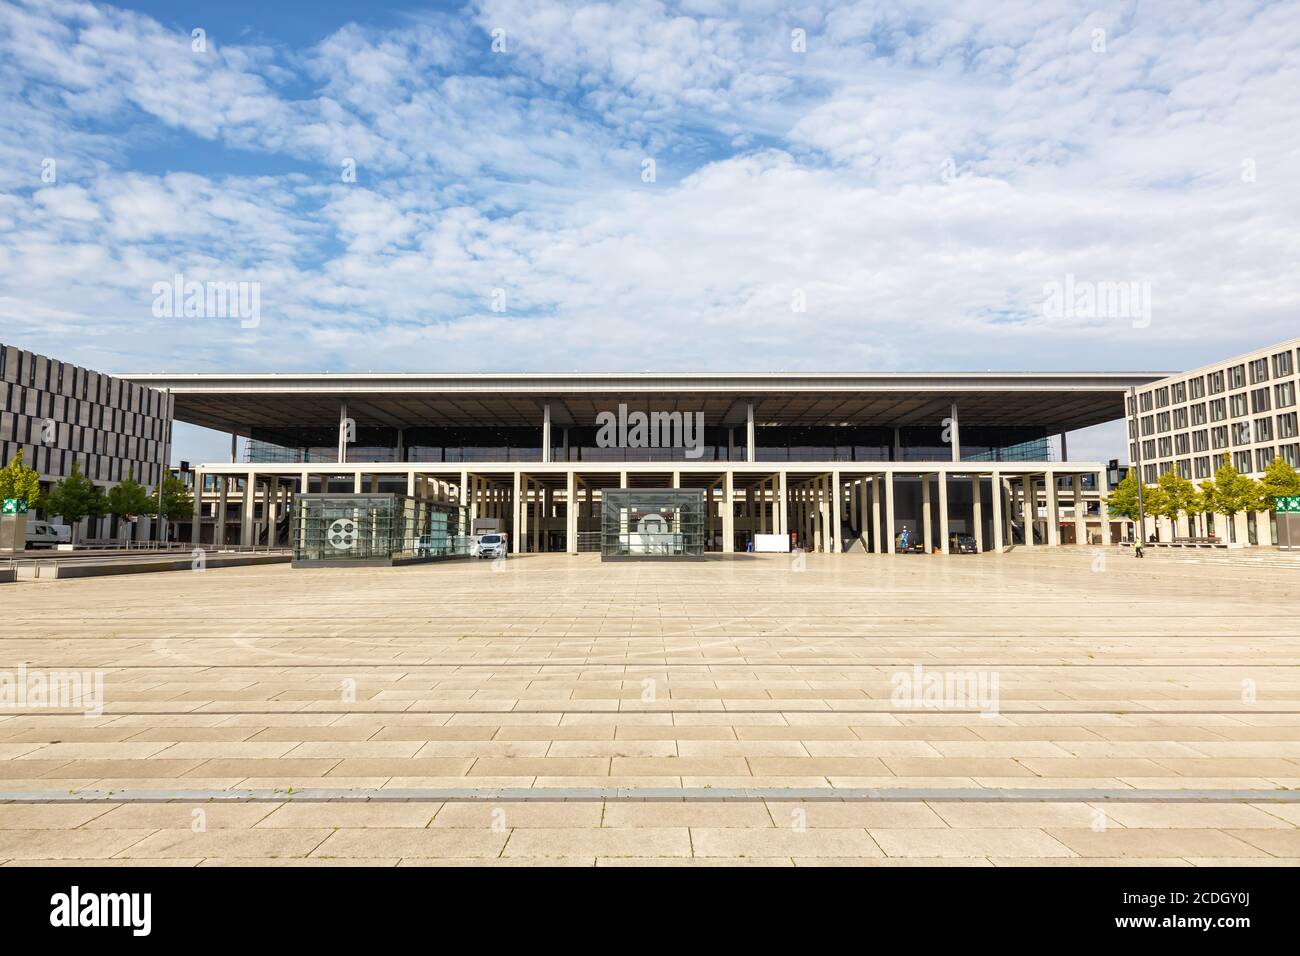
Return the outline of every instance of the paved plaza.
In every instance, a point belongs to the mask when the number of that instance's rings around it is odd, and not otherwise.
[[[1278,553],[1151,553],[1142,562],[1119,550],[1041,549],[975,556],[784,555],[734,555],[687,563],[602,563],[593,555],[550,555],[381,569],[244,568],[11,584],[0,589],[0,670],[10,674],[103,673],[103,713],[88,716],[27,701],[0,711],[0,861],[10,865],[51,864],[739,864],[1297,864],[1300,855],[1300,632],[1300,558]]]

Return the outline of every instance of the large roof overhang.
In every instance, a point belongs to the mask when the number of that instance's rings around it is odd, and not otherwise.
[[[429,373],[234,373],[131,374],[120,377],[149,387],[172,391],[176,420],[247,436],[253,428],[336,425],[342,403],[359,426],[540,426],[544,405],[551,405],[552,426],[594,425],[596,413],[625,403],[632,409],[702,411],[707,425],[745,423],[748,403],[754,404],[756,424],[797,425],[860,424],[891,426],[938,423],[956,401],[962,425],[1046,427],[1049,431],[1068,431],[1123,418],[1125,391],[1162,378],[1168,373],[1046,372],[961,372],[957,373]]]

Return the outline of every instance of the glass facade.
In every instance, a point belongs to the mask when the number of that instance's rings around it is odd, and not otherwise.
[[[349,564],[390,564],[410,560],[468,555],[468,539],[464,534],[463,509],[457,505],[423,500],[394,494],[296,494],[290,526],[294,566]]]
[[[656,558],[701,558],[704,552],[705,492],[701,489],[607,489],[602,492],[601,521],[601,559]]]

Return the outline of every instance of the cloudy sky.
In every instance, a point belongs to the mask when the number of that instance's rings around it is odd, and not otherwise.
[[[490,0],[465,4],[250,2],[105,4],[0,0],[0,340],[108,371],[253,370],[754,370],[1181,369],[1297,335],[1300,294],[1300,3],[1000,3],[537,2]],[[191,282],[257,282],[258,320],[157,314],[155,285],[180,273]],[[1048,290],[1068,280],[1081,288],[1116,282],[1143,293],[1133,315],[1044,308]],[[1072,441],[1072,456],[1123,454],[1112,428]],[[178,429],[179,457],[218,458],[222,442]]]

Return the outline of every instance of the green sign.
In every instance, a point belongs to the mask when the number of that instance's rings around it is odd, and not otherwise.
[[[28,503],[27,499],[21,498],[7,498],[3,500],[3,505],[0,509],[0,514],[7,515],[27,514],[28,510]]]
[[[1283,513],[1300,513],[1300,496],[1280,496],[1275,499],[1275,511],[1280,514]]]

